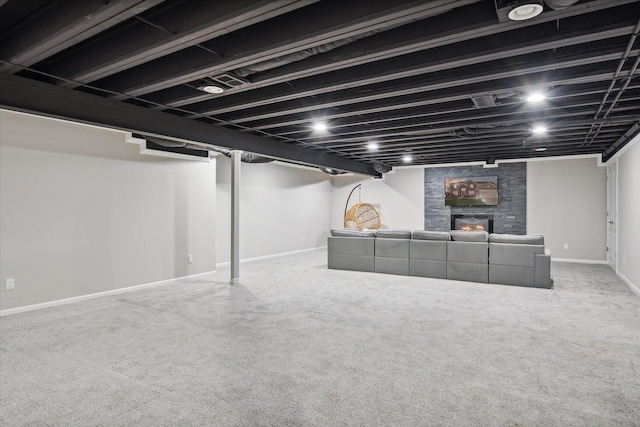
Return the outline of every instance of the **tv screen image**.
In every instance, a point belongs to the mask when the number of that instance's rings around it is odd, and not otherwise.
[[[493,206],[498,205],[498,195],[497,176],[483,176],[477,177],[445,178],[445,205],[450,206]]]

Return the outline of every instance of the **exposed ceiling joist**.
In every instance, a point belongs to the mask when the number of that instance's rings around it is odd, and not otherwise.
[[[0,64],[0,72],[15,73],[22,69],[18,66],[27,67],[79,43],[123,21],[159,4],[165,0],[116,0],[109,2],[98,0],[84,0],[80,2],[60,1],[54,2],[3,38],[0,44],[0,56],[13,64]]]
[[[336,169],[353,170],[358,164],[365,173],[405,165],[403,158],[410,151],[414,165],[469,161],[601,153],[610,157],[638,132],[640,53],[640,0],[583,0],[566,2],[566,7],[557,11],[547,0],[541,14],[524,22],[507,19],[512,2],[481,0],[384,0],[372,2],[346,2],[342,0],[242,0],[218,2],[193,2],[189,0],[88,0],[72,11],[67,0],[10,0],[0,3],[0,64],[6,71],[0,74],[64,89],[56,106],[50,93],[43,101],[15,98],[16,105],[43,114],[117,127],[118,123],[139,133],[183,141],[186,134],[210,144],[242,149],[303,164],[332,164]],[[77,19],[88,7],[103,14],[86,27]],[[144,132],[122,114],[122,110],[141,115]],[[104,115],[85,96],[108,101]],[[533,124],[548,127],[547,135],[533,135]],[[16,64],[10,51],[20,52],[23,63]],[[176,136],[167,124],[174,121],[182,136]],[[533,92],[538,92],[538,104],[528,102]],[[316,121],[323,121],[327,130],[316,130]],[[336,159],[347,162],[348,167],[338,168]],[[133,5],[150,5],[142,12]],[[43,95],[31,87],[29,94]]]

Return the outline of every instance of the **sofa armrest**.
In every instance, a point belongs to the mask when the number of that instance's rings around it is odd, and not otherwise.
[[[535,254],[534,281],[534,286],[542,288],[551,288],[550,265],[551,256],[547,254]]]

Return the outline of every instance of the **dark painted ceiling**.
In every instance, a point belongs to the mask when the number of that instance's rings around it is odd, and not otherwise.
[[[640,0],[547,1],[541,14],[528,21],[512,21],[505,17],[513,1],[499,0],[380,1],[132,0],[0,0],[0,106],[111,126],[151,135],[200,142],[296,162],[372,174],[407,164],[403,158],[408,155],[414,165],[588,154],[602,154],[605,161],[638,132],[640,117],[639,49]],[[546,99],[535,104],[525,100],[532,90],[544,91]],[[210,83],[225,88],[222,94],[209,94],[200,89]],[[311,129],[315,120],[323,120],[329,128],[322,133]],[[538,125],[546,126],[548,132],[538,135],[531,130]],[[367,148],[373,141],[378,149]]]

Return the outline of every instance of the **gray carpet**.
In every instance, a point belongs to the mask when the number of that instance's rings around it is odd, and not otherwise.
[[[605,266],[553,263],[554,290],[535,289],[334,270],[326,270],[326,252],[318,252],[242,264],[242,286],[228,286],[228,271],[154,288],[0,318],[0,421],[1,425],[102,426],[529,426],[640,426],[640,299]]]

